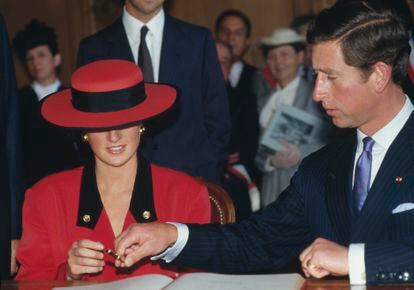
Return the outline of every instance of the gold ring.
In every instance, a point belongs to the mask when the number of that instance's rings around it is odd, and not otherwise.
[[[305,264],[306,268],[311,269],[311,270],[317,268],[314,264],[311,263],[311,259],[308,259]]]

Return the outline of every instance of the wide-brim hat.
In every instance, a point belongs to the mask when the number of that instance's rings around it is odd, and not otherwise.
[[[159,83],[144,83],[142,72],[135,63],[124,60],[102,60],[88,64],[77,69],[73,74],[71,80],[71,88],[57,92],[46,97],[42,103],[41,113],[47,121],[58,126],[76,129],[107,129],[126,126],[153,118],[171,107],[176,100],[177,91],[173,86]]]
[[[298,34],[295,30],[288,28],[279,28],[272,32],[271,36],[264,37],[259,40],[259,45],[262,46],[272,47],[290,44],[297,43],[301,43],[305,44],[305,38]]]

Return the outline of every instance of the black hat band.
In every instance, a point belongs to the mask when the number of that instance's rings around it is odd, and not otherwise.
[[[81,91],[71,88],[72,94],[72,103],[75,108],[81,111],[94,113],[105,112],[110,112],[128,109],[138,105],[143,102],[146,98],[144,82],[141,82],[133,86],[123,89],[104,92],[87,92]]]

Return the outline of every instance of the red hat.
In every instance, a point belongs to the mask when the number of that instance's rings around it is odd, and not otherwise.
[[[137,65],[132,62],[124,60],[102,60],[88,64],[77,69],[73,74],[71,80],[71,88],[57,92],[46,97],[42,103],[41,112],[44,118],[51,123],[63,127],[79,129],[101,129],[121,127],[151,118],[165,111],[173,105],[176,99],[177,93],[176,89],[170,85],[155,83],[144,83],[141,71]]]

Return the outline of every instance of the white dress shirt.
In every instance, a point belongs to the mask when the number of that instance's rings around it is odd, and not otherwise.
[[[54,93],[58,90],[61,85],[61,83],[59,79],[56,79],[52,84],[45,86],[44,86],[37,82],[36,81],[32,82],[31,86],[32,88],[35,92],[38,99],[38,101],[40,101],[45,97],[50,94]]]
[[[229,77],[229,81],[230,85],[234,88],[237,87],[238,84],[244,67],[244,65],[242,61],[238,61],[238,62],[233,63],[231,67]]]
[[[372,159],[371,178],[370,187],[374,180],[388,149],[409,118],[414,109],[413,105],[406,95],[405,104],[398,114],[384,127],[371,136],[375,142],[372,153]],[[348,259],[350,283],[354,285],[362,285],[366,284],[364,249],[364,243],[359,244],[351,244],[349,248]],[[168,262],[172,261],[181,252],[188,240],[189,234],[189,228],[184,224],[176,225],[177,227],[178,235],[177,242],[170,248],[159,255],[151,258],[155,260],[160,258]],[[366,135],[359,130],[357,130],[358,143],[355,158],[357,160],[363,149],[362,140]],[[354,171],[356,162],[355,160]]]
[[[154,81],[157,82],[159,81],[159,73],[161,53],[162,44],[164,27],[165,21],[165,14],[163,9],[160,10],[158,14],[154,16],[151,20],[146,23],[141,22],[141,21],[129,14],[125,7],[122,16],[122,20],[127,36],[128,40],[135,62],[138,63],[138,50],[140,43],[141,28],[145,25],[149,29],[145,39],[151,58],[153,68],[154,76]]]

